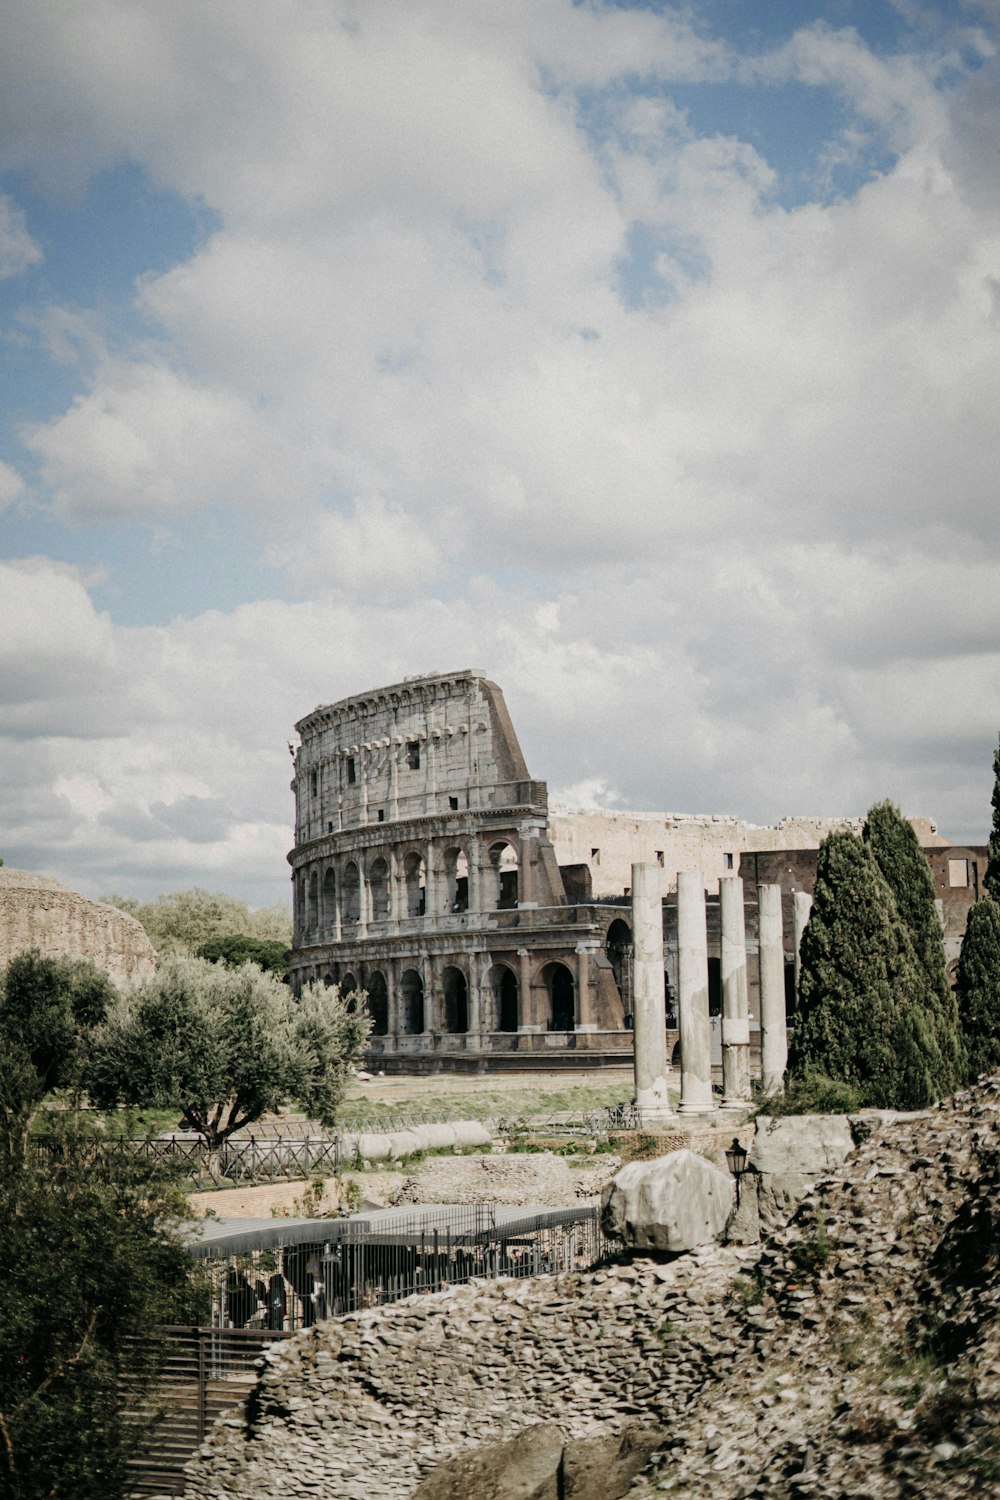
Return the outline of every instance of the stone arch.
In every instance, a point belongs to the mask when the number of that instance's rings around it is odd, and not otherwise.
[[[519,999],[517,975],[512,968],[505,964],[496,964],[490,969],[487,978],[492,996],[492,1013],[490,1030],[501,1032],[517,1032],[519,1024]]]
[[[552,962],[545,965],[540,976],[548,996],[549,1014],[548,1029],[552,1031],[575,1031],[575,982],[572,972],[566,965],[559,962]]]
[[[401,1029],[406,1035],[417,1035],[423,1033],[426,1028],[425,1021],[424,983],[418,970],[411,968],[403,971],[400,980],[401,1014]]]
[[[469,903],[469,873],[467,856],[461,848],[456,847],[445,850],[444,864],[447,892],[447,911],[451,913],[467,912]]]
[[[322,901],[323,923],[328,930],[334,927],[336,918],[336,881],[335,870],[329,866],[324,873],[322,889]]]
[[[343,923],[353,925],[360,921],[361,903],[361,888],[360,875],[357,864],[351,861],[344,868],[342,884]]]
[[[421,854],[417,851],[412,851],[405,856],[403,868],[405,890],[406,916],[413,918],[423,916],[426,910],[426,864]]]
[[[388,1034],[388,990],[385,974],[380,970],[373,970],[366,977],[365,983],[368,999],[368,1009],[373,1021],[372,1034],[376,1036],[384,1036]]]
[[[450,1033],[463,1033],[468,1031],[468,983],[465,973],[456,966],[446,966],[442,972],[443,1014],[443,1029]]]
[[[497,840],[488,848],[488,864],[493,874],[494,884],[494,902],[496,909],[514,909],[518,906],[519,892],[519,863],[517,849],[509,840]]]
[[[631,926],[624,920],[617,917],[609,926],[606,941],[606,951],[620,996],[626,1013],[631,1013],[633,1009],[632,999],[633,993],[632,979],[633,937]]]
[[[388,864],[384,857],[378,856],[370,864],[368,874],[369,886],[371,897],[371,909],[372,919],[376,921],[384,920],[388,917],[390,909],[389,878]]]
[[[358,983],[354,974],[349,971],[340,979],[340,992],[345,1001],[348,1012],[353,1014],[357,1009],[357,999]]]

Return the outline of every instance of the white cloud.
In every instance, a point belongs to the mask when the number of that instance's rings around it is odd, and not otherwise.
[[[23,212],[5,196],[0,195],[0,280],[16,276],[29,266],[40,262],[43,258],[42,251],[32,239],[27,230]]]
[[[1000,428],[996,64],[983,67],[961,106],[941,90],[945,53],[878,57],[853,32],[809,25],[770,53],[742,60],[679,14],[545,0],[402,7],[391,3],[244,5],[25,4],[15,6],[0,160],[63,190],[124,155],[215,217],[215,232],[181,264],[139,280],[135,305],[158,337],[139,349],[105,344],[97,314],[55,307],[35,319],[52,357],[79,371],[76,399],[26,431],[51,509],[74,526],[110,519],[156,525],[224,505],[284,574],[294,603],[266,600],[157,627],[122,629],[94,608],[81,575],[40,561],[3,572],[11,775],[4,812],[19,847],[93,888],[218,881],[269,898],[284,887],[290,808],[285,740],[312,705],[410,673],[480,661],[505,686],[533,773],[582,794],[680,810],[723,808],[756,818],[858,810],[887,791],[963,834],[985,827],[984,775],[1000,703],[996,652]],[[711,79],[834,90],[850,118],[829,159],[876,140],[897,158],[881,175],[842,200],[781,207],[766,141],[699,129],[669,98],[669,82]],[[602,93],[605,133],[596,144],[580,122],[578,89]],[[622,270],[639,225],[651,247],[647,272]],[[0,468],[0,503],[20,497],[19,479]],[[634,77],[659,80],[641,97]]]

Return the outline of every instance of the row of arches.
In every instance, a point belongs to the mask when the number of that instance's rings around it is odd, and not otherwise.
[[[373,1020],[373,1036],[418,1035],[431,1031],[465,1034],[473,1027],[473,999],[477,999],[482,1029],[489,1032],[516,1032],[527,1024],[554,1031],[575,1030],[575,979],[569,967],[555,960],[544,965],[533,982],[530,1008],[524,1005],[517,971],[509,965],[497,962],[486,972],[477,997],[470,995],[469,977],[463,968],[453,963],[442,968],[427,989],[422,972],[414,966],[402,969],[395,984],[385,969],[347,970],[337,978],[331,970],[322,976],[328,986],[338,982],[345,997],[359,990],[366,990],[368,1008]]]
[[[339,870],[333,865],[303,873],[296,884],[297,908],[302,931],[306,937],[362,923],[384,921],[392,917],[419,918],[430,912],[437,914],[466,912],[471,908],[491,910],[516,909],[519,898],[519,857],[516,849],[508,840],[495,840],[486,850],[482,863],[471,868],[468,852],[457,844],[432,854],[429,879],[428,852],[415,849],[388,858],[378,853],[367,863],[349,858]]]

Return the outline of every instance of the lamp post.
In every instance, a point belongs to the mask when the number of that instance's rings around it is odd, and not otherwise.
[[[740,1208],[740,1197],[741,1179],[745,1172],[748,1158],[748,1152],[741,1144],[738,1137],[734,1137],[731,1146],[724,1152],[728,1168],[735,1180],[736,1190],[736,1209]]]

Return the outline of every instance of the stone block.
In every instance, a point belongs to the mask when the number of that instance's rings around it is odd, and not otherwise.
[[[628,1494],[634,1480],[648,1465],[652,1455],[664,1441],[664,1434],[653,1429],[634,1426],[621,1433],[604,1434],[567,1443],[563,1457],[563,1493],[566,1500],[619,1500]]]
[[[561,1430],[553,1423],[537,1423],[505,1441],[484,1445],[459,1455],[438,1466],[415,1490],[415,1500],[502,1500],[559,1500],[563,1492],[560,1473],[564,1442]]]
[[[828,1175],[836,1170],[854,1149],[855,1145],[849,1118],[844,1115],[791,1115],[776,1117],[759,1116],[748,1165],[759,1174],[783,1175],[802,1173],[814,1178]]]
[[[721,1238],[734,1205],[734,1185],[732,1177],[689,1149],[682,1149],[648,1162],[632,1162],[621,1168],[602,1194],[602,1222],[606,1233],[633,1248],[679,1253]]]

